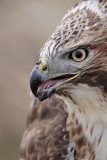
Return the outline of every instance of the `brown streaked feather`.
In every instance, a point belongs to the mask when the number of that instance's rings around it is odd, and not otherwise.
[[[24,134],[21,146],[21,159],[26,160],[63,160],[62,154],[65,155],[67,154],[67,147],[69,143],[69,138],[68,133],[65,128],[66,128],[66,125],[67,113],[64,112],[63,107],[63,102],[54,98],[53,97],[51,101],[47,100],[45,102],[38,104],[39,103],[35,104],[28,119],[27,128]],[[65,139],[64,141],[64,137],[66,137]]]
[[[68,115],[67,114],[64,110],[65,105],[63,101],[58,99],[53,96],[49,101],[49,99],[41,103],[39,103],[35,98],[35,102],[30,114],[29,115],[27,123],[27,127],[23,136],[20,151],[20,160],[64,160],[68,158],[73,157],[74,160],[82,159],[86,157],[87,153],[90,155],[90,160],[94,159],[94,154],[92,148],[86,138],[83,132],[82,127],[79,123],[77,118],[76,118],[74,112],[72,115],[72,121],[71,123],[66,125],[66,123],[69,119]],[[66,129],[66,127],[70,129],[69,133]],[[74,140],[75,144],[71,141]]]

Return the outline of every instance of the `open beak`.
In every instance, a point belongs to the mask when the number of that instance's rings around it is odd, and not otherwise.
[[[50,78],[49,75],[44,73],[40,72],[38,68],[34,67],[34,68],[31,73],[30,80],[30,87],[33,94],[41,101],[45,100],[46,99],[52,95],[52,93],[54,93],[57,87],[58,87],[63,84],[76,78],[80,73],[81,72],[74,73],[70,73],[60,74],[60,75],[53,78]]]

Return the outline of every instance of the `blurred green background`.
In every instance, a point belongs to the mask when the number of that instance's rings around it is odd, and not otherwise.
[[[44,43],[54,31],[57,25],[61,20],[61,19],[68,9],[79,0],[0,0],[0,160],[18,160],[19,156],[19,149],[21,138],[25,128],[26,120],[29,109],[31,99],[29,97],[30,90],[29,87],[29,76],[32,69],[35,63],[36,55],[41,47]]]

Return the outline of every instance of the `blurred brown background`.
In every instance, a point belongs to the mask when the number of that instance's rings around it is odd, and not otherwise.
[[[29,76],[32,69],[34,65],[36,55],[41,47],[44,43],[49,37],[55,29],[57,24],[58,24],[63,16],[69,8],[79,0],[0,0],[0,67],[0,126],[0,160],[17,160],[19,156],[19,147],[21,139],[23,133],[25,128],[25,124],[30,105],[30,101],[29,95],[30,91],[29,86]]]

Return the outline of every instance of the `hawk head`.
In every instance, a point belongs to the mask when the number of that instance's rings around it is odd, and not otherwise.
[[[56,30],[45,44],[40,51],[36,64],[31,74],[30,85],[32,91],[35,96],[39,98],[41,101],[49,97],[54,93],[60,95],[71,97],[75,91],[81,94],[80,89],[83,90],[91,89],[95,88],[105,93],[107,92],[107,0],[90,0],[88,1],[84,1],[79,4],[74,6],[64,17],[62,21],[58,26]]]

